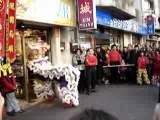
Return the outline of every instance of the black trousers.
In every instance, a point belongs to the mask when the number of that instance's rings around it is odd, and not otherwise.
[[[97,70],[96,78],[97,76],[97,84],[99,84],[102,80],[103,77],[105,77],[105,75],[103,67],[101,64],[98,64],[96,68],[97,68],[96,72]]]
[[[96,67],[88,67],[87,65],[86,70],[87,81],[87,85],[86,88],[87,86],[87,91],[90,91],[91,89],[95,89],[96,83]]]
[[[150,81],[152,79],[153,71],[153,65],[152,64],[148,64],[147,67],[147,71]]]
[[[79,92],[85,91],[86,87],[86,83],[85,74],[85,70],[81,70],[80,73],[80,77],[78,87]]]
[[[134,66],[129,68],[128,78],[130,83],[136,84],[137,82],[137,66],[136,65]]]
[[[112,83],[117,83],[119,80],[118,67],[115,67],[111,68],[111,78],[109,82]],[[112,61],[111,60],[110,65],[120,65],[120,62],[118,61]]]

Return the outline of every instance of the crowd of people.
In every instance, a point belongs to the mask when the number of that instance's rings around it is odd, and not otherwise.
[[[106,50],[104,47],[99,47],[94,50],[91,48],[85,51],[80,49],[76,49],[75,55],[73,55],[73,60],[72,62],[74,67],[76,67],[80,70],[81,74],[80,78],[79,83],[78,89],[80,93],[84,93],[86,90],[86,94],[90,95],[92,92],[96,92],[96,85],[105,84],[116,84],[120,82],[125,82],[123,81],[129,82],[140,85],[144,83],[148,85],[151,84],[158,86],[159,86],[160,74],[160,47],[155,43],[151,46],[147,44],[145,45],[141,45],[139,44],[134,46],[130,45],[122,47],[116,46],[115,44],[110,47],[109,46]]]

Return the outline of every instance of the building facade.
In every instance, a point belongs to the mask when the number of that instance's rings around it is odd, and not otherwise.
[[[22,97],[26,99],[28,101],[32,100],[35,97],[32,86],[33,86],[32,81],[39,78],[31,72],[28,68],[28,61],[32,61],[30,60],[45,58],[49,60],[53,65],[60,64],[71,64],[72,60],[72,55],[70,52],[70,44],[71,42],[75,42],[75,35],[76,21],[75,4],[74,0],[58,0],[54,1],[50,0],[46,0],[44,5],[44,1],[40,0],[33,1],[27,0],[23,1],[19,0],[17,0],[16,17],[17,21],[16,46],[16,59],[13,65],[19,86],[17,90],[17,94],[18,93],[20,98]]]
[[[96,0],[97,18],[97,24],[101,26],[99,31],[110,35],[109,42],[110,40],[110,45],[112,44],[116,44],[120,46],[128,46],[128,44],[133,44],[131,45],[139,44],[143,44],[145,43],[145,39],[147,35],[147,31],[146,26],[147,25],[143,24],[142,13],[142,5],[141,1],[137,0],[109,0],[111,1]]]

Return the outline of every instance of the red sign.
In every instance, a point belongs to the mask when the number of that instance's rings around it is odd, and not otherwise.
[[[96,7],[94,1],[95,0],[78,0],[78,5],[79,21],[79,30],[95,29],[96,29],[97,24],[96,21]]]
[[[8,7],[9,5],[8,14],[8,23],[7,28],[8,26],[7,33],[7,58],[8,62],[13,62],[15,58],[15,35],[16,29],[15,31],[16,27],[16,0],[9,0]]]
[[[5,55],[5,27],[6,23],[5,25],[6,18],[6,14],[7,0],[0,0],[0,57],[4,57]]]

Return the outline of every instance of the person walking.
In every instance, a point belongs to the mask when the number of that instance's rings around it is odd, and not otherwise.
[[[90,50],[89,48],[89,53],[86,57],[85,62],[86,69],[87,83],[87,90],[86,94],[89,95],[92,93],[90,92],[96,92],[96,87],[95,89],[96,85],[96,68],[98,61],[97,63],[97,58],[94,54],[94,52],[92,48]]]
[[[78,68],[78,69],[80,72],[80,76],[78,88],[79,93],[84,93],[84,92],[86,88],[85,72],[85,65],[84,67],[85,55],[84,57],[83,53],[81,49],[77,49],[75,53],[77,53],[73,56],[72,61],[72,65],[77,68]]]
[[[121,63],[121,57],[119,53],[116,48],[116,45],[112,45],[111,48],[112,49],[110,53],[108,55],[108,66],[109,66],[112,65],[110,66],[115,65],[120,65]],[[118,67],[115,67],[111,68],[111,78],[110,83],[114,83],[112,82],[117,83],[118,79]]]
[[[8,115],[12,116],[16,116],[18,112],[19,113],[23,113],[24,112],[20,107],[18,104],[18,102],[15,95],[16,85],[16,80],[13,72],[12,75],[8,76],[4,76],[2,75],[0,79],[0,83],[2,84],[2,93],[4,97],[5,95],[5,100],[7,107],[6,105],[7,113]]]

